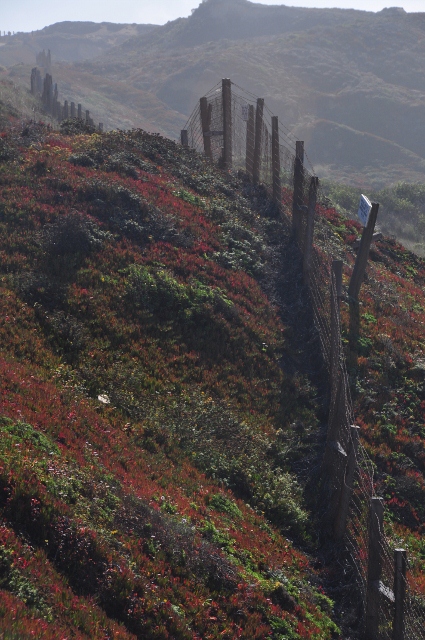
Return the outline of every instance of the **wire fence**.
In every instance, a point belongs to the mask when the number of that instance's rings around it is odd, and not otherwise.
[[[321,211],[332,206],[317,185],[317,178],[301,144],[273,115],[262,100],[227,80],[219,83],[203,97],[190,117],[182,134],[182,142],[207,156],[213,162],[227,169],[245,171],[254,183],[262,184],[283,214],[291,218],[294,239],[304,257],[308,254],[308,269],[306,275],[315,322],[330,380],[330,394],[327,445],[323,463],[324,489],[327,499],[327,516],[332,535],[342,540],[356,579],[358,595],[362,610],[364,637],[373,640],[425,640],[425,602],[408,566],[406,572],[401,574],[395,568],[395,552],[385,534],[383,523],[383,504],[381,500],[382,519],[372,510],[376,502],[374,487],[374,465],[358,437],[343,344],[340,327],[341,276],[339,282],[330,257],[334,243],[332,233],[320,219]],[[309,221],[313,220],[313,232],[309,235]],[[316,201],[323,205],[316,208]]]

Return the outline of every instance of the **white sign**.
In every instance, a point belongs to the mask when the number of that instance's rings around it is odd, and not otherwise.
[[[249,109],[248,104],[243,104],[242,107],[242,120],[246,122],[248,121],[249,117]]]
[[[358,212],[358,217],[363,225],[366,226],[367,224],[372,205],[368,198],[362,194],[360,200]]]

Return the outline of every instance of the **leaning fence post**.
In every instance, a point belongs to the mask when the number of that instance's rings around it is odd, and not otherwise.
[[[253,176],[254,153],[255,139],[255,110],[253,105],[249,105],[248,108],[247,134],[246,141],[246,170],[248,174],[252,179]]]
[[[272,168],[273,190],[273,197],[274,203],[280,207],[282,198],[281,183],[281,174],[280,151],[279,134],[278,117],[273,115],[272,120]]]
[[[382,498],[375,497],[371,499],[369,522],[368,574],[367,580],[365,640],[377,640],[379,632],[379,618],[380,608],[382,565],[383,516],[384,514],[384,502]]]
[[[313,244],[314,230],[314,222],[317,198],[317,194],[319,183],[319,179],[316,177],[312,177],[310,182],[309,195],[309,202],[304,244],[303,268],[304,278],[307,283],[309,280],[311,268],[311,260]]]
[[[371,244],[372,242],[374,230],[379,209],[379,203],[372,203],[372,208],[370,212],[367,224],[363,231],[361,241],[352,275],[349,286],[348,293],[349,297],[357,301],[365,272]]]
[[[188,134],[188,130],[181,130],[181,145],[184,147],[188,147],[189,145]]]
[[[224,168],[228,170],[232,169],[232,102],[231,79],[222,79],[223,121],[223,156]]]
[[[261,152],[263,133],[263,121],[264,99],[258,97],[257,102],[255,124],[255,142],[254,149],[253,172],[253,180],[254,184],[258,184],[260,182],[261,164]]]
[[[300,223],[300,207],[302,204],[302,199],[304,183],[304,141],[296,141],[296,151],[294,163],[294,172],[293,195],[292,222],[292,228],[297,240],[299,235]]]
[[[341,493],[338,510],[336,517],[334,529],[334,536],[337,541],[341,540],[345,534],[351,500],[353,494],[355,477],[357,469],[357,461],[359,441],[359,434],[360,428],[355,425],[351,425],[350,432],[350,442],[346,469],[344,482],[341,489]]]
[[[393,628],[393,640],[405,640],[405,626],[404,622],[405,612],[404,612],[406,592],[406,579],[407,557],[406,550],[402,549],[395,549],[394,554],[394,592],[395,604]]]
[[[79,103],[78,102],[77,109],[77,116],[79,120],[82,120],[82,105]]]
[[[211,160],[213,159],[212,155],[211,134],[210,128],[211,118],[211,111],[208,105],[208,101],[206,97],[202,97],[200,100],[201,128],[202,127],[204,150],[205,156]]]

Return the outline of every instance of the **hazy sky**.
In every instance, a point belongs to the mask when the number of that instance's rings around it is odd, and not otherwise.
[[[32,31],[63,20],[127,22],[162,24],[170,20],[190,15],[191,9],[195,8],[200,4],[200,0],[70,0],[66,1],[58,0],[0,0],[0,31]],[[378,11],[387,6],[403,6],[406,11],[413,12],[425,11],[425,0],[351,0],[296,0],[285,2],[281,0],[256,0],[262,4],[284,4],[293,6],[314,7],[329,7],[352,8],[374,11]]]

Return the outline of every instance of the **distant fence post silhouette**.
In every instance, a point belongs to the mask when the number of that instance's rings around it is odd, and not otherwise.
[[[222,79],[222,93],[223,115],[223,165],[226,170],[231,170],[233,162],[232,153],[232,96],[231,79]]]
[[[255,139],[255,109],[253,105],[249,105],[248,110],[247,130],[246,135],[246,170],[251,179],[253,178],[254,155]]]
[[[299,236],[301,224],[301,212],[300,208],[302,205],[304,182],[304,141],[296,141],[296,150],[294,162],[293,200],[292,213],[292,228],[295,236],[299,241]]]
[[[279,136],[279,125],[277,116],[272,116],[272,174],[273,196],[274,203],[280,208],[282,198],[281,179],[280,147]]]
[[[57,83],[53,84],[53,77],[47,72],[43,81],[41,77],[40,71],[36,68],[33,68],[30,76],[31,90],[32,94],[41,98],[44,111],[60,123],[64,120],[77,118],[84,121],[89,125],[94,126],[94,122],[87,109],[85,119],[83,119],[83,110],[81,104],[78,104],[78,108],[76,113],[75,103],[65,100],[63,106],[58,99],[58,88]],[[44,50],[40,55],[45,59],[50,61],[50,51],[47,53],[47,58]],[[103,132],[103,123],[99,123],[98,127],[98,131]]]
[[[183,147],[189,147],[188,130],[184,129],[185,130],[181,130],[181,143]]]
[[[263,121],[264,99],[258,97],[257,102],[255,122],[255,139],[254,148],[253,171],[253,180],[254,184],[258,184],[260,182],[261,162],[262,139],[263,135]]]
[[[213,160],[212,151],[210,126],[211,122],[212,108],[209,107],[208,102],[206,97],[202,97],[200,100],[200,105],[201,123],[203,135],[204,153],[208,159]]]

